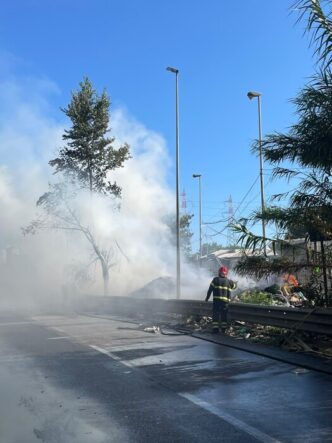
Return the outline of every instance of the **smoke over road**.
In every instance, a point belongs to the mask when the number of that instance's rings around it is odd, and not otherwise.
[[[61,136],[67,124],[61,112],[56,113],[50,104],[52,96],[56,95],[58,102],[60,91],[52,82],[38,79],[23,80],[9,76],[0,79],[0,102],[4,104],[1,113],[0,138],[1,161],[0,166],[0,286],[2,306],[27,307],[35,305],[50,306],[62,297],[81,293],[102,294],[102,276],[98,265],[91,254],[91,248],[80,232],[42,230],[34,235],[23,236],[21,228],[29,224],[37,214],[36,201],[48,188],[48,182],[55,183],[58,176],[52,176],[48,162],[63,144]],[[119,210],[111,199],[99,196],[91,198],[83,193],[79,198],[79,210],[85,223],[90,226],[99,245],[109,250],[112,264],[110,271],[110,295],[126,294],[161,276],[175,276],[175,251],[171,236],[171,231],[166,221],[175,211],[174,193],[167,184],[167,175],[171,165],[165,141],[162,136],[146,128],[122,109],[111,109],[111,127],[117,143],[129,142],[132,158],[121,168],[110,175],[122,188],[122,197]],[[199,277],[184,263],[183,274],[184,285],[189,280],[195,284],[185,292],[188,297],[203,296],[208,279]]]

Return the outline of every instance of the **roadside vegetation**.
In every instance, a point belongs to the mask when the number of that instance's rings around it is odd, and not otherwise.
[[[328,277],[332,266],[332,139],[332,74],[330,68],[332,60],[332,22],[329,17],[332,7],[332,1],[323,2],[327,9],[323,11],[322,2],[316,0],[303,0],[296,3],[295,9],[300,11],[300,21],[306,20],[307,25],[306,29],[312,36],[311,42],[318,59],[317,71],[312,78],[292,101],[295,107],[297,120],[286,133],[277,132],[266,135],[261,146],[265,162],[273,169],[273,178],[278,179],[287,179],[291,191],[274,195],[264,211],[257,210],[246,219],[237,220],[232,229],[239,235],[239,242],[243,248],[256,252],[253,256],[244,254],[236,267],[237,274],[259,278],[304,271],[310,274],[307,290],[319,305],[331,305]],[[252,226],[263,220],[279,233],[270,239],[252,233]],[[281,252],[286,249],[295,251],[293,239],[304,238],[303,252],[299,258],[297,253],[285,255]],[[264,255],[266,245],[270,246],[275,254],[273,257]],[[259,153],[258,140],[253,147],[253,152]]]

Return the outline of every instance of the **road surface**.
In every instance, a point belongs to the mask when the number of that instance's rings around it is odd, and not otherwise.
[[[79,315],[25,317],[2,315],[0,321],[0,443],[58,442],[100,443],[173,442],[189,443],[237,442],[241,443],[262,442],[332,442],[332,379],[330,375],[304,369],[187,336],[151,334],[139,330],[134,323]]]

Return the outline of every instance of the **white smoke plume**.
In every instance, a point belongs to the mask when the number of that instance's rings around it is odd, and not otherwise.
[[[52,83],[43,81],[28,82],[33,92],[30,96],[27,92],[27,84],[5,79],[0,82],[1,119],[0,132],[0,151],[1,155],[0,170],[0,223],[1,227],[0,244],[0,280],[1,302],[11,304],[17,308],[28,303],[38,294],[49,288],[49,293],[53,295],[55,285],[59,280],[57,262],[55,255],[51,253],[53,236],[47,237],[42,235],[38,240],[22,236],[21,227],[29,222],[34,215],[36,199],[46,189],[49,176],[47,169],[47,155],[52,152],[61,139],[61,127],[51,119],[45,118],[43,114],[46,109],[44,96],[56,88]]]
[[[0,80],[0,102],[6,104],[6,112],[1,108],[2,121],[0,128],[0,222],[1,226],[0,245],[0,290],[3,304],[12,303],[16,306],[25,306],[34,301],[40,303],[44,300],[46,306],[65,294],[77,292],[96,294],[102,294],[102,276],[97,262],[88,267],[93,260],[90,246],[80,233],[74,234],[63,232],[41,232],[34,235],[23,236],[21,231],[36,215],[36,199],[47,191],[49,182],[57,182],[48,164],[62,144],[61,136],[64,129],[63,116],[59,115],[59,121],[50,116],[49,94],[59,93],[56,85],[49,81],[29,80],[28,92],[26,82],[4,79]],[[114,265],[110,270],[110,295],[125,295],[143,286],[150,281],[161,276],[175,276],[175,249],[171,242],[170,230],[164,219],[175,211],[174,194],[167,185],[166,176],[171,163],[168,155],[165,141],[162,136],[150,130],[119,108],[111,112],[112,134],[119,144],[125,141],[130,144],[132,157],[123,168],[112,173],[111,180],[116,180],[122,189],[121,209],[115,210],[113,201],[95,195],[92,200],[83,195],[80,199],[81,211],[91,217],[96,241],[105,248],[112,248]],[[199,275],[184,263],[182,275],[186,298],[203,297],[210,278]],[[195,283],[187,288],[188,281]],[[176,295],[171,293],[170,298]]]

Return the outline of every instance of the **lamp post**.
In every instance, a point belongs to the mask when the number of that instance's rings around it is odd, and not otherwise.
[[[262,139],[261,116],[261,93],[253,91],[249,91],[247,95],[250,100],[257,97],[258,103],[258,118],[259,140],[259,148],[260,170],[260,180],[261,200],[262,222],[262,234],[264,240],[266,237],[265,230],[265,226],[264,213],[265,209],[264,186],[263,166],[262,143]],[[264,253],[266,256],[266,245],[264,241]]]
[[[199,263],[201,267],[202,251],[202,202],[201,183],[201,179],[202,175],[200,174],[193,174],[192,177],[194,178],[198,178],[199,180],[199,249],[200,253],[199,258]]]
[[[178,78],[179,70],[175,68],[171,67],[166,67],[167,71],[175,74],[176,85],[175,92],[175,100],[176,122],[176,298],[180,300],[181,292],[181,280],[180,257],[180,224],[179,201],[179,110],[178,87]]]

